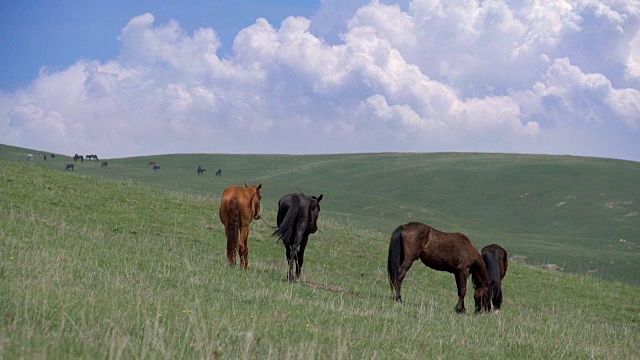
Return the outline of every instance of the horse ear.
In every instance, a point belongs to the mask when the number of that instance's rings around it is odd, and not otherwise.
[[[262,184],[259,184],[257,187],[258,191],[259,189],[260,191]]]
[[[249,187],[246,183],[245,181],[244,184],[245,188],[248,188]]]
[[[318,198],[317,199],[318,203],[319,202],[322,200],[323,196],[323,194],[320,194]]]

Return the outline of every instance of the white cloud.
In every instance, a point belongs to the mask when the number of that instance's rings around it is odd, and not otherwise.
[[[505,151],[586,154],[640,159],[640,145],[635,143],[611,153],[619,138],[640,137],[639,49],[640,6],[637,2],[583,0],[546,2],[460,1],[446,2],[419,0],[398,4],[382,1],[341,3],[325,0],[324,7],[315,18],[288,17],[278,26],[261,19],[236,34],[231,57],[219,59],[220,42],[214,29],[202,28],[188,34],[176,20],[158,25],[151,13],[132,18],[119,35],[123,47],[118,57],[104,62],[81,59],[67,69],[51,71],[44,68],[29,87],[10,93],[0,93],[0,142],[66,153],[91,152],[107,157],[176,152],[268,152],[304,153],[366,151]],[[341,22],[341,32],[326,38],[313,33],[316,27],[329,34],[328,24]],[[594,147],[586,139],[600,138],[601,145]]]
[[[548,116],[553,116],[555,122],[572,122],[582,126],[586,123],[607,124],[613,126],[627,125],[632,130],[637,130],[640,123],[640,90],[631,88],[621,89],[616,89],[612,87],[611,81],[601,74],[585,74],[578,67],[571,64],[569,59],[563,58],[555,61],[549,68],[542,82],[534,85],[536,96],[541,101],[542,107],[539,112]]]

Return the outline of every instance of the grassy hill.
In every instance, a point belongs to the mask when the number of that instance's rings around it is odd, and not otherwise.
[[[467,358],[500,359],[585,358],[626,359],[639,358],[640,312],[638,287],[582,276],[542,270],[513,262],[504,283],[505,301],[500,314],[458,315],[453,310],[457,299],[453,276],[415,264],[404,281],[402,304],[396,304],[386,278],[386,259],[389,231],[378,232],[362,218],[348,220],[363,222],[355,228],[344,224],[340,214],[347,214],[348,192],[327,191],[321,176],[309,193],[326,192],[338,202],[328,217],[329,197],[319,219],[320,231],[309,239],[302,282],[287,284],[283,247],[270,236],[271,229],[261,222],[253,222],[250,240],[250,271],[226,266],[224,233],[217,217],[219,186],[239,179],[271,185],[267,205],[287,188],[283,174],[279,178],[274,167],[304,168],[303,158],[265,157],[261,176],[248,176],[262,162],[246,156],[247,167],[224,162],[225,175],[238,171],[233,179],[196,176],[194,165],[172,168],[170,160],[177,164],[191,157],[159,157],[162,174],[144,168],[143,159],[113,159],[104,173],[95,163],[80,165],[75,173],[55,171],[63,161],[34,164],[0,160],[0,282],[0,358],[111,358],[229,358],[234,359],[331,358],[346,359]],[[374,180],[368,179],[347,181],[352,171],[337,157],[317,158],[316,165],[325,162],[334,164],[323,168],[345,173],[342,189],[351,189]],[[425,206],[424,218],[440,219],[442,226],[490,229],[489,225],[468,226],[464,216],[450,217]],[[364,204],[350,206],[373,206],[379,203],[360,192]],[[136,184],[145,177],[157,181],[160,187]],[[390,183],[386,187],[391,194],[407,191]],[[364,154],[360,170],[374,166]],[[130,172],[119,180],[112,174],[119,170]],[[265,206],[265,217],[273,219],[276,213]],[[467,306],[471,308],[472,296],[467,295]],[[221,161],[241,157],[220,157]],[[433,200],[437,195],[421,195]]]
[[[505,247],[511,255],[524,255],[531,264],[554,263],[568,271],[640,285],[640,163],[608,159],[561,156],[449,153],[427,154],[354,154],[309,156],[189,154],[109,159],[108,168],[101,168],[101,162],[76,162],[76,173],[121,182],[150,185],[156,188],[216,198],[227,185],[263,182],[264,208],[275,210],[278,198],[288,192],[301,191],[315,195],[323,193],[322,216],[345,226],[384,233],[383,242],[399,224],[411,221],[420,221],[445,231],[460,231],[468,234],[479,247],[495,242]],[[69,158],[61,155],[43,162],[41,152],[4,146],[0,158],[27,164],[26,152],[37,154],[31,166],[41,166],[62,171]],[[157,161],[161,169],[154,172],[146,165],[150,159]],[[198,164],[208,169],[204,176],[195,175]],[[213,173],[219,168],[223,169],[223,176],[217,178]]]

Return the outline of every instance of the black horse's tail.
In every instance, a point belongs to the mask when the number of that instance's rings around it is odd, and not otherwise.
[[[404,251],[402,235],[403,228],[400,226],[395,229],[391,236],[389,247],[388,260],[388,271],[389,279],[392,290],[395,290],[394,284],[398,277],[399,272],[401,264],[404,260]]]
[[[230,261],[234,261],[237,247],[239,242],[241,217],[240,208],[237,199],[233,199],[229,207],[229,212],[228,223],[225,229],[226,234],[227,238],[227,256]]]
[[[487,254],[483,254],[482,258],[484,262],[487,272],[489,282],[495,281],[497,285],[500,285],[500,265],[498,257],[494,252]]]
[[[282,240],[285,245],[290,245],[288,243],[294,230],[294,225],[300,209],[300,200],[298,196],[293,196],[290,200],[288,209],[286,214],[284,218],[280,224],[277,228],[272,234],[272,236],[277,235],[280,240]]]

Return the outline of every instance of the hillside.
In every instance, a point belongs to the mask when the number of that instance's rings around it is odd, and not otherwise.
[[[260,221],[252,225],[249,272],[227,267],[224,255],[225,241],[216,213],[217,197],[164,190],[123,181],[105,181],[80,173],[66,173],[28,164],[0,161],[0,242],[0,358],[244,358],[248,359],[315,358],[497,358],[582,358],[637,359],[640,336],[639,288],[582,276],[546,271],[513,262],[504,284],[505,302],[499,314],[459,315],[452,312],[457,299],[452,275],[434,271],[416,263],[405,280],[403,304],[395,304],[386,277],[387,233],[347,227],[321,212],[318,232],[310,240],[301,283],[286,283],[283,248],[269,235],[272,230]],[[264,215],[273,219],[273,210]],[[468,307],[473,297],[467,296]]]
[[[108,168],[102,168],[99,161],[76,163],[76,173],[104,179],[149,185],[157,188],[216,198],[227,185],[263,182],[264,208],[275,210],[278,197],[289,192],[302,191],[311,194],[324,194],[323,216],[345,226],[380,232],[388,236],[397,225],[411,221],[420,221],[445,231],[461,231],[470,236],[479,247],[494,242],[504,246],[510,253],[525,256],[530,264],[554,263],[568,271],[640,285],[640,163],[607,159],[555,156],[500,154],[354,154],[310,156],[191,154],[115,159],[109,159]],[[3,146],[0,158],[27,164],[25,154],[31,150]],[[60,156],[43,162],[40,152],[31,164],[62,171],[69,158]],[[145,164],[153,158],[161,169],[155,172]],[[197,176],[195,169],[199,164],[208,169],[204,176]],[[219,168],[223,169],[223,176],[217,177],[213,173]]]

